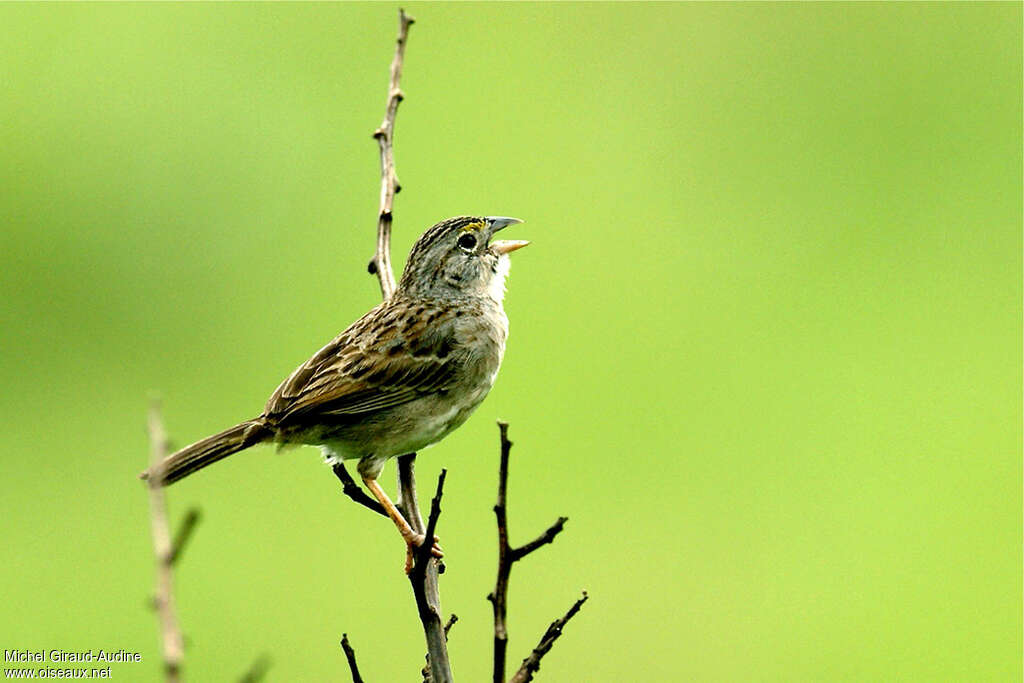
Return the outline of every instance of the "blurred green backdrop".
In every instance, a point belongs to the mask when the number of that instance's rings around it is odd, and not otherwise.
[[[396,262],[428,224],[459,213],[506,214],[528,219],[515,233],[534,244],[515,255],[507,306],[513,329],[502,377],[474,419],[418,462],[424,490],[442,466],[450,469],[441,533],[448,555],[443,608],[461,617],[450,641],[455,672],[464,681],[487,678],[495,549],[493,522],[499,416],[512,424],[511,531],[522,543],[563,513],[571,519],[562,538],[516,568],[512,578],[510,662],[516,663],[584,588],[593,597],[545,661],[539,680],[1019,680],[1021,676],[1021,4],[909,4],[415,4],[397,134]],[[385,4],[0,5],[0,205],[2,536],[0,643],[5,648],[122,648],[144,652],[144,663],[114,665],[115,680],[156,679],[159,671],[156,622],[146,607],[153,574],[146,493],[134,476],[146,464],[145,407],[151,391],[163,396],[168,429],[180,445],[256,414],[279,379],[379,299],[376,281],[366,274],[378,197],[378,160],[370,134],[382,116],[397,7]],[[231,680],[262,652],[274,659],[270,680],[344,680],[348,672],[337,640],[348,631],[369,680],[415,680],[424,649],[393,528],[350,503],[313,448],[278,455],[264,447],[226,461],[170,490],[172,513],[200,504],[205,517],[178,571],[178,597],[192,680]]]

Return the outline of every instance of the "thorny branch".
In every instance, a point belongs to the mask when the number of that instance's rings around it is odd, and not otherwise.
[[[498,533],[499,559],[495,590],[487,598],[493,604],[494,622],[493,683],[504,683],[505,677],[508,637],[506,621],[507,611],[507,592],[512,565],[544,545],[553,542],[554,538],[562,531],[568,518],[560,517],[542,534],[532,541],[516,548],[510,546],[508,538],[507,513],[507,495],[508,463],[512,443],[508,438],[508,424],[499,420],[500,444],[500,456],[498,494],[494,510],[496,517]],[[539,667],[540,658],[549,650],[554,641],[553,637],[545,650],[536,656],[536,666],[533,670]],[[565,618],[566,622],[572,615],[568,615]],[[580,607],[576,606],[572,614]]]
[[[452,679],[446,645],[446,631],[441,622],[440,601],[437,582],[444,565],[431,556],[430,552],[439,515],[445,472],[441,473],[426,527],[423,523],[417,500],[414,471],[415,453],[398,457],[399,498],[397,505],[415,532],[425,534],[425,540],[409,575],[425,635],[432,683],[449,683]],[[409,28],[415,20],[399,9],[399,28],[394,57],[391,65],[385,114],[383,121],[372,136],[378,141],[381,164],[381,188],[375,254],[368,267],[369,272],[378,276],[383,299],[388,300],[395,294],[396,282],[390,261],[390,245],[394,196],[401,189],[395,170],[393,143],[395,119],[398,106],[404,96],[400,88],[400,83]],[[340,463],[333,468],[346,494],[355,501],[384,515],[382,507],[361,490]],[[353,654],[349,660],[353,675],[357,676]],[[343,637],[343,648],[348,640]],[[351,648],[345,649],[347,657]]]
[[[151,447],[152,475],[148,481],[154,551],[156,560],[157,576],[154,604],[158,613],[162,643],[162,653],[166,681],[175,683],[180,680],[180,671],[183,658],[183,639],[177,619],[173,591],[173,565],[176,554],[169,530],[165,495],[162,487],[163,471],[161,464],[168,452],[168,441],[161,417],[159,404],[155,399],[150,406],[148,428]]]
[[[417,500],[414,471],[415,453],[398,458],[400,498],[400,509],[416,533],[425,533],[425,542],[409,575],[426,636],[432,674],[434,683],[442,683],[452,680],[443,630],[440,620],[440,602],[437,579],[441,564],[430,556],[434,529],[437,523],[445,474],[442,470],[426,529],[423,523]],[[396,287],[390,259],[390,237],[392,224],[394,195],[401,190],[395,170],[393,144],[395,119],[398,106],[404,96],[400,88],[400,83],[409,28],[415,20],[400,8],[399,13],[399,29],[394,57],[391,66],[385,115],[382,124],[374,133],[380,149],[381,167],[381,190],[377,232],[377,244],[374,258],[371,262],[370,273],[377,273],[384,301],[392,297]]]
[[[377,245],[375,255],[368,267],[369,272],[378,274],[383,300],[389,300],[396,290],[396,281],[392,270],[390,256],[390,242],[394,197],[401,188],[396,174],[393,149],[394,127],[397,109],[404,96],[400,88],[400,83],[409,28],[415,20],[400,9],[399,14],[399,29],[394,57],[391,65],[386,108],[384,119],[373,135],[379,145],[381,165],[381,181],[380,204],[377,225]]]

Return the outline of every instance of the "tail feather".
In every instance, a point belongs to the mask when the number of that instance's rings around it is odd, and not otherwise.
[[[140,475],[143,479],[155,479],[159,477],[162,485],[167,486],[202,468],[244,449],[270,439],[272,432],[260,418],[243,422],[226,430],[185,447],[169,456],[160,463],[149,468]]]

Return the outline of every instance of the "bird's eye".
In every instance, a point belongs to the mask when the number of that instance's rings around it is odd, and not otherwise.
[[[467,251],[473,250],[477,244],[477,239],[475,235],[471,233],[464,233],[459,238],[457,243],[459,247]]]

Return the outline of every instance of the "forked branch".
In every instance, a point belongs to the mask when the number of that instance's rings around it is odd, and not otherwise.
[[[194,507],[187,511],[172,540],[169,529],[165,490],[162,485],[164,474],[163,463],[170,449],[169,442],[162,420],[159,402],[152,400],[148,417],[148,429],[151,447],[149,476],[146,482],[149,492],[152,530],[157,571],[156,589],[153,598],[152,604],[158,615],[162,647],[162,657],[166,681],[175,683],[181,680],[181,670],[184,653],[184,639],[177,619],[173,589],[173,570],[182,557],[184,549],[195,531],[202,517],[199,509]],[[270,658],[262,654],[239,679],[241,683],[256,683],[264,677],[270,666]]]
[[[493,683],[504,683],[505,677],[508,638],[506,621],[507,613],[507,592],[512,565],[544,545],[553,542],[554,538],[562,531],[568,518],[560,517],[543,533],[534,540],[515,548],[510,546],[508,538],[507,513],[507,486],[509,457],[512,443],[508,438],[508,424],[499,421],[500,441],[500,454],[498,495],[494,510],[497,522],[499,554],[498,571],[495,589],[487,598],[493,604],[494,622],[494,640]],[[549,650],[554,639],[536,659],[538,668],[540,658]],[[579,610],[577,605],[571,614]],[[573,615],[567,615],[566,621]]]

